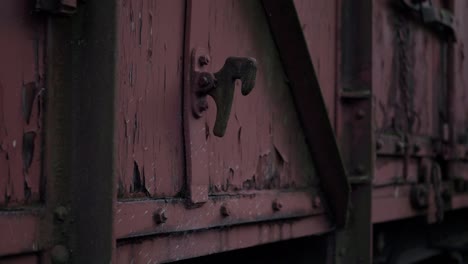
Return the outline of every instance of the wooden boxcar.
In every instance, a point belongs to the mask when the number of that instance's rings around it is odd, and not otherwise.
[[[429,263],[465,263],[468,246],[467,212],[468,202],[468,94],[465,90],[468,74],[464,43],[467,38],[468,1],[459,0],[102,0],[2,0],[0,10],[0,263],[162,263],[180,261],[187,263]]]

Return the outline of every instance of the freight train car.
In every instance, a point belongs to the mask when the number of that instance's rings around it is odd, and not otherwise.
[[[468,246],[468,107],[466,47],[468,2],[459,0],[56,0],[2,0],[0,10],[0,263],[310,263],[466,263]]]

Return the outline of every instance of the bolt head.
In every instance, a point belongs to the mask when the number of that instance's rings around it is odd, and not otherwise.
[[[273,201],[272,205],[272,209],[275,211],[279,211],[281,210],[283,206],[281,202],[277,200]]]
[[[156,223],[157,224],[161,224],[166,223],[166,222],[168,218],[166,214],[164,209],[160,208],[154,213],[153,218]]]
[[[226,205],[222,205],[220,209],[220,212],[223,217],[227,217],[231,215],[231,212],[228,206]]]
[[[313,207],[316,208],[316,209],[321,207],[321,198],[318,196],[316,196],[313,201]]]
[[[61,221],[65,221],[66,218],[68,214],[68,210],[63,206],[58,206],[54,211],[54,215],[55,219]]]
[[[51,251],[51,257],[52,263],[57,264],[68,263],[69,259],[69,252],[67,248],[65,246],[61,245],[55,245]]]
[[[210,59],[209,56],[203,55],[204,56],[200,56],[198,60],[199,65],[201,66],[205,66],[209,64],[210,63]]]
[[[210,82],[209,78],[205,75],[204,75],[199,78],[199,82],[198,82],[200,87],[207,87],[210,83]]]

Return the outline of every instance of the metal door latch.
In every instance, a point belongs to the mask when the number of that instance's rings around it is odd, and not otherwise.
[[[453,41],[456,41],[456,34],[454,25],[455,21],[453,13],[448,10],[434,7],[430,0],[398,0],[402,5],[417,17],[417,19],[443,37],[447,38]]]
[[[214,73],[208,72],[207,69],[210,63],[210,58],[207,51],[202,49],[195,49],[192,54],[192,72],[191,76],[192,96],[192,111],[195,118],[202,118],[202,113],[208,109],[207,95],[211,96],[216,103],[217,111],[215,124],[213,130],[214,135],[220,137],[224,136],[228,122],[231,110],[234,94],[235,84],[236,80],[242,81],[241,91],[242,95],[246,96],[251,92],[255,85],[256,74],[257,70],[257,64],[255,58],[241,57],[228,57],[225,62],[224,66],[218,72]]]

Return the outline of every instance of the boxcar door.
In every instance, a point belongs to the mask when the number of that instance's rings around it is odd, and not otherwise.
[[[117,243],[117,261],[121,263],[143,263],[175,260],[251,246],[274,241],[324,232],[330,229],[320,199],[317,174],[284,70],[261,1],[208,0],[194,1],[123,1],[119,2],[118,25],[119,83],[117,101],[117,157],[116,168],[118,199],[114,220]]]
[[[389,1],[383,0],[374,2],[373,21],[374,34],[373,39],[373,76],[375,112],[376,146],[377,156],[374,183],[374,194],[373,217],[375,222],[384,221],[424,213],[428,214],[430,222],[442,219],[444,210],[450,206],[450,190],[442,183],[450,177],[444,169],[448,158],[446,150],[450,140],[451,120],[448,103],[450,94],[449,51],[455,36],[453,30],[455,19],[447,1]]]

